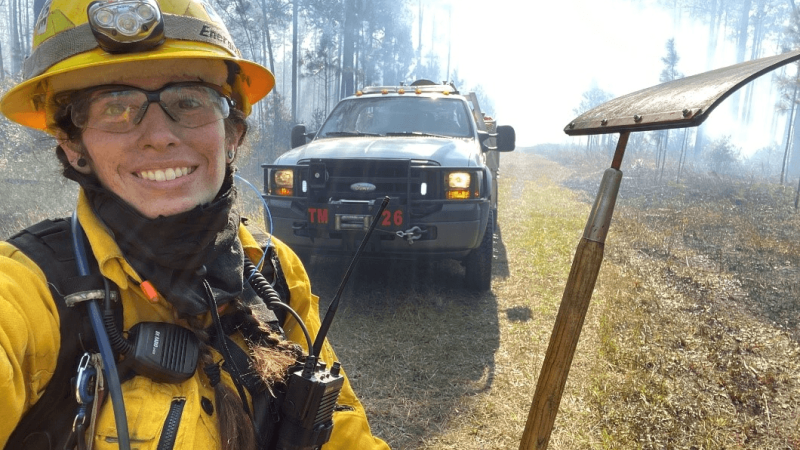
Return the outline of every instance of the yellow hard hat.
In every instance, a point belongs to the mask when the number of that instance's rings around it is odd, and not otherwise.
[[[22,82],[7,92],[0,101],[0,111],[12,121],[32,128],[48,131],[47,102],[55,92],[87,87],[87,81],[102,79],[102,74],[139,67],[187,65],[220,64],[224,61],[236,64],[239,70],[235,77],[228,77],[228,88],[238,108],[248,116],[252,105],[264,97],[274,87],[274,76],[268,69],[254,62],[243,59],[224,24],[207,0],[47,0],[34,26],[32,54],[24,61]]]

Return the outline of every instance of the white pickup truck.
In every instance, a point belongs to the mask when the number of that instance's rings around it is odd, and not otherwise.
[[[474,94],[462,94],[452,85],[420,81],[408,86],[387,86],[369,87],[339,102],[316,133],[308,133],[304,125],[296,125],[292,133],[292,149],[264,167],[266,200],[270,210],[275,234],[300,254],[353,254],[384,197],[391,199],[365,249],[365,256],[392,258],[452,258],[464,262],[466,283],[470,288],[481,291],[490,290],[493,252],[493,234],[496,223],[499,153],[515,149],[515,132],[511,126],[495,126],[493,119],[485,117]]]

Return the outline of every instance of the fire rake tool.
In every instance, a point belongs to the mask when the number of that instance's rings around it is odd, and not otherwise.
[[[604,174],[582,238],[578,244],[539,377],[520,445],[520,450],[543,450],[547,447],[567,378],[602,261],[605,243],[622,177],[620,169],[630,132],[694,127],[703,123],[713,109],[742,86],[775,69],[800,59],[800,50],[792,52],[750,61],[653,86],[609,101],[581,115],[565,127],[564,132],[571,136],[619,133],[619,138],[611,166]]]

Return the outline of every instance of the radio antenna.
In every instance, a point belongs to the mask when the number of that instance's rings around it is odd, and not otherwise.
[[[348,280],[359,258],[378,222],[390,199],[387,195],[383,200],[380,206],[358,248],[345,274],[321,324],[320,328],[313,346],[312,356],[319,357],[323,343],[338,308],[341,295]]]

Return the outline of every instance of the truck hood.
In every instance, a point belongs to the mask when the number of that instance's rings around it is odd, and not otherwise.
[[[442,166],[480,166],[480,147],[476,140],[470,139],[423,137],[394,137],[363,137],[327,138],[313,141],[304,146],[298,147],[278,157],[273,164],[292,165],[300,161],[314,158],[329,159],[409,159],[435,161]]]

